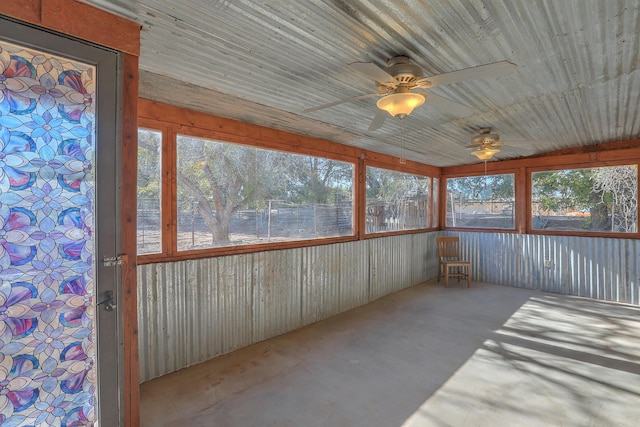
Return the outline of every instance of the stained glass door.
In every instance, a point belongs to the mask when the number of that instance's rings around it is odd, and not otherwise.
[[[119,349],[117,298],[119,279],[117,265],[101,260],[116,254],[119,245],[117,173],[117,107],[117,54],[0,18],[0,426],[79,426],[119,424]]]

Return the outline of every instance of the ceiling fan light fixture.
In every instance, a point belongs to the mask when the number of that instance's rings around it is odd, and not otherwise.
[[[422,105],[425,101],[425,96],[418,93],[405,92],[407,93],[396,93],[385,96],[377,101],[377,107],[382,110],[387,111],[392,116],[402,119],[410,114],[416,108]]]
[[[472,155],[476,156],[479,160],[486,161],[491,160],[495,154],[499,153],[500,151],[499,149],[488,147],[484,148],[479,148],[471,152]]]

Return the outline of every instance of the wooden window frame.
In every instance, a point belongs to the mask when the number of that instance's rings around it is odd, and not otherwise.
[[[506,170],[495,171],[491,173],[453,174],[441,177],[444,182],[444,193],[448,193],[447,189],[448,179],[482,176],[505,175],[512,174],[514,177],[514,228],[492,228],[470,227],[454,227],[446,226],[447,204],[448,194],[445,194],[444,200],[440,199],[441,206],[440,211],[442,220],[441,223],[443,229],[454,231],[475,231],[488,232],[511,233],[518,233],[519,227],[518,228],[519,223],[523,221],[522,212],[518,207],[518,197],[522,190],[518,184],[518,175],[521,171],[518,169],[504,169]]]
[[[371,166],[431,178],[431,192],[433,196],[433,178],[441,179],[440,168],[411,161],[401,164],[399,158],[324,140],[258,126],[144,99],[139,99],[138,127],[162,133],[162,215],[162,253],[137,255],[137,264],[145,264],[215,257],[340,243],[392,235],[422,233],[440,229],[432,226],[418,229],[371,233],[365,233],[366,201],[366,167]],[[299,240],[230,246],[182,251],[177,250],[177,183],[176,168],[178,134],[264,149],[317,157],[354,164],[353,191],[353,235],[339,236]],[[433,210],[431,202],[429,209]]]
[[[591,161],[586,163],[561,165],[563,164],[556,164],[550,167],[536,166],[527,168],[527,198],[525,202],[528,214],[526,218],[527,222],[526,226],[529,234],[544,235],[561,235],[587,237],[622,238],[629,238],[636,239],[640,238],[640,215],[638,215],[636,226],[637,232],[633,233],[602,231],[590,231],[533,229],[532,224],[533,220],[531,207],[533,182],[532,177],[533,173],[540,172],[550,172],[562,170],[572,170],[616,166],[631,166],[635,165],[639,170],[636,180],[636,184],[640,190],[640,161],[617,160],[615,161]],[[640,214],[640,202],[637,207]]]
[[[162,136],[161,141],[161,154],[160,177],[161,181],[160,185],[161,203],[160,234],[161,232],[160,252],[141,255],[142,256],[154,256],[162,254],[171,253],[172,249],[170,245],[170,239],[165,239],[165,234],[170,231],[173,214],[171,200],[168,201],[163,190],[166,182],[172,183],[171,159],[173,154],[169,143],[170,139],[170,128],[164,124],[159,124],[155,122],[143,119],[139,119],[138,124],[138,129],[144,129],[152,131],[160,132]]]
[[[532,173],[557,170],[575,169],[627,165],[636,165],[640,170],[640,139],[618,141],[592,146],[559,150],[539,156],[494,162],[488,162],[486,166],[486,174],[495,174],[507,173],[515,171],[515,202],[516,224],[515,230],[467,228],[457,228],[447,227],[444,209],[447,196],[446,191],[446,183],[448,178],[482,175],[485,164],[477,164],[442,168],[442,174],[440,186],[440,225],[441,229],[454,231],[489,232],[588,237],[596,237],[626,239],[640,239],[640,224],[636,233],[589,231],[553,230],[532,230],[531,202],[532,180]],[[638,178],[638,185],[640,190],[640,172]]]
[[[364,175],[365,179],[364,186],[363,217],[361,222],[363,226],[362,233],[363,239],[377,238],[385,236],[421,233],[438,230],[438,228],[432,226],[433,222],[432,218],[434,214],[433,207],[433,202],[434,178],[440,177],[424,173],[424,168],[415,168],[415,164],[407,166],[407,164],[392,164],[374,161],[364,163]],[[430,199],[428,205],[428,227],[403,230],[381,231],[366,233],[366,167],[372,167],[421,177],[430,179],[429,188]]]

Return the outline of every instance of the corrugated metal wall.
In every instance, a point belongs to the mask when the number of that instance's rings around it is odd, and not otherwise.
[[[586,297],[635,304],[639,304],[640,279],[640,241],[631,239],[618,239],[587,237],[465,232],[446,232],[447,235],[457,235],[461,237],[463,255],[472,261],[473,280]]]
[[[140,381],[146,381],[332,316],[434,277],[438,274],[435,238],[440,232],[388,237],[338,244],[162,264],[138,266],[139,312]],[[639,270],[640,242],[635,240],[561,236],[525,235],[501,233],[445,232],[461,236],[463,256],[472,261],[472,280],[634,304],[639,304]]]
[[[362,305],[386,295],[435,277],[437,270],[435,238],[438,232],[379,238],[346,243],[170,263],[142,265],[138,269],[140,380],[145,381],[284,333]]]

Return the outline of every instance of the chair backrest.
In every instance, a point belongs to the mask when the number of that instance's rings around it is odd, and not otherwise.
[[[459,237],[455,236],[442,236],[437,238],[437,242],[438,256],[440,261],[454,261],[460,259],[460,241]]]

